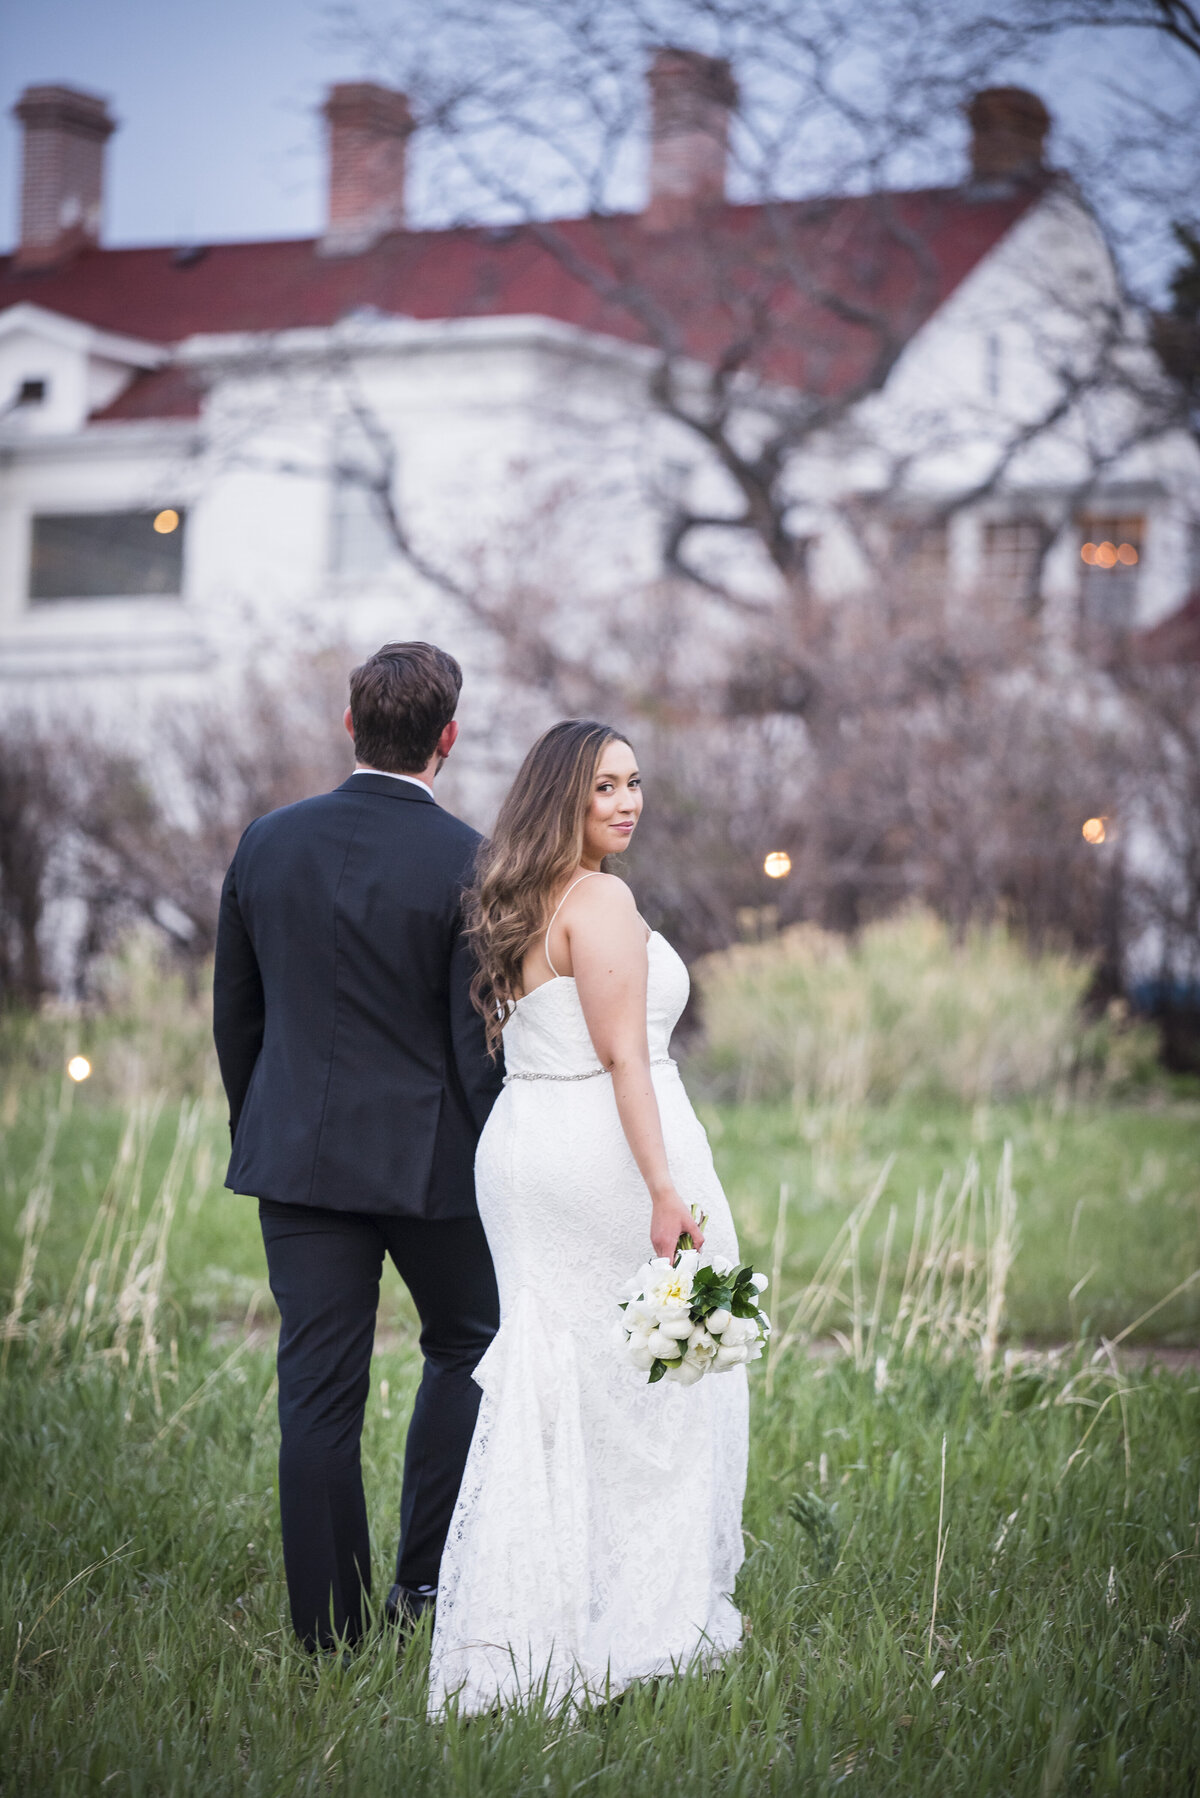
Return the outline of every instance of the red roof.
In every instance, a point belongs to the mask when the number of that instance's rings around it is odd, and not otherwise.
[[[1040,188],[1028,185],[1006,198],[974,198],[969,189],[942,189],[762,206],[725,206],[702,229],[649,234],[636,214],[562,221],[550,225],[394,232],[360,255],[325,257],[314,240],[219,244],[204,248],[86,249],[53,270],[20,273],[10,257],[0,258],[0,309],[25,300],[101,327],[169,345],[197,333],[264,332],[328,326],[361,307],[426,320],[537,314],[628,341],[655,344],[669,327],[678,348],[713,363],[735,351],[760,372],[829,399],[873,383],[880,357],[900,348],[1039,196]],[[140,377],[102,416],[113,419],[194,413],[199,399],[180,371],[168,369]]]

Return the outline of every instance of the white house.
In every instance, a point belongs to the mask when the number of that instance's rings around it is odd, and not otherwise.
[[[922,578],[956,605],[996,589],[1044,606],[1049,628],[1068,634],[1080,616],[1134,634],[1178,617],[1199,584],[1200,454],[1187,434],[1164,425],[1163,379],[1122,292],[1104,237],[1068,179],[1045,167],[1046,110],[1021,89],[991,89],[971,103],[971,166],[958,186],[767,207],[727,204],[722,183],[732,81],[705,58],[663,51],[653,67],[649,199],[643,213],[532,226],[421,231],[405,226],[403,167],[412,121],[405,98],[371,83],[340,84],[329,95],[329,220],[318,239],[111,249],[100,243],[104,142],[114,127],[103,101],[59,86],[28,89],[16,110],[26,132],[20,245],[0,262],[0,705],[70,703],[131,720],[164,697],[219,684],[250,643],[300,629],[359,642],[427,632],[476,662],[478,628],[448,588],[531,579],[564,585],[580,608],[651,589],[661,570],[661,494],[673,485],[721,504],[723,478],[696,438],[660,418],[645,396],[656,343],[617,288],[692,300],[682,317],[681,362],[699,372],[719,353],[727,323],[710,265],[713,242],[738,246],[739,266],[787,268],[752,381],[762,419],[803,392],[829,419],[800,442],[787,472],[816,590],[828,601],[876,573],[899,520],[916,531]],[[420,555],[454,577],[440,585],[413,569],[378,510],[385,491]]]

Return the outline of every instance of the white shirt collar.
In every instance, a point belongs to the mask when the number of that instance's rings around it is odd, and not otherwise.
[[[406,781],[414,785],[430,798],[436,798],[432,789],[426,782],[415,776],[363,766],[355,769],[354,773],[373,774],[401,781]]]

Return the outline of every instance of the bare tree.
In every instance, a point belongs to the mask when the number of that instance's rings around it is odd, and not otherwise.
[[[601,712],[631,730],[659,779],[638,855],[640,886],[691,953],[725,942],[746,910],[815,915],[848,927],[907,896],[923,896],[960,924],[981,913],[1010,915],[1038,939],[1064,935],[1120,961],[1110,876],[1079,835],[1082,818],[1111,808],[1122,765],[1094,666],[1061,662],[1066,631],[1042,609],[1045,569],[1074,544],[1077,512],[1133,451],[1167,441],[1187,421],[1186,401],[1145,348],[1143,321],[1096,254],[1087,279],[1066,282],[1060,264],[1026,271],[976,338],[1019,333],[1029,379],[1009,400],[943,387],[896,399],[911,345],[954,285],[958,235],[988,216],[995,240],[1042,204],[1080,234],[1093,230],[1070,182],[1046,165],[1037,106],[1006,90],[974,122],[1003,154],[946,183],[963,98],[996,82],[1046,37],[1099,23],[1188,26],[1187,8],[1082,0],[993,20],[915,0],[850,10],[832,0],[616,0],[447,0],[431,33],[426,8],[397,0],[393,28],[375,33],[371,63],[409,93],[421,122],[427,209],[445,223],[489,221],[487,277],[536,263],[568,286],[582,327],[611,346],[604,413],[574,418],[566,391],[543,401],[550,470],[514,467],[509,524],[440,535],[413,500],[400,434],[365,384],[353,329],[331,345],[309,384],[323,390],[330,456],[298,450],[285,464],[297,478],[357,483],[417,581],[477,628],[496,717],[511,735],[557,712]],[[196,956],[210,944],[214,881],[247,817],[330,780],[340,752],[314,724],[296,735],[295,705],[262,688],[240,712],[177,721],[162,739],[187,803],[156,816],[135,773],[89,805],[88,856],[97,932],[122,895]],[[998,539],[1015,506],[1021,532],[1008,585],[950,566],[959,521],[991,507]],[[261,393],[213,453],[238,465],[286,466],[264,435]],[[282,344],[266,348],[261,370],[295,395],[299,385]],[[652,69],[650,198],[641,204],[646,69]],[[651,553],[618,554],[633,517],[650,519]],[[792,854],[793,880],[771,886],[762,868],[768,849]],[[1044,455],[1069,439],[1070,473],[1046,479]],[[830,598],[830,544],[856,575]],[[1139,126],[1165,117],[1162,95],[1144,92]],[[1097,205],[1113,155],[1097,158]]]

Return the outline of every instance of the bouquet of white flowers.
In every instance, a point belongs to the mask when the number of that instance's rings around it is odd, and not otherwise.
[[[768,1284],[767,1276],[716,1255],[701,1255],[684,1235],[673,1260],[662,1257],[649,1261],[628,1282],[619,1300],[623,1314],[619,1327],[629,1359],[655,1383],[664,1377],[690,1386],[710,1370],[720,1372],[759,1358],[770,1330],[769,1317],[758,1307],[758,1298]]]

